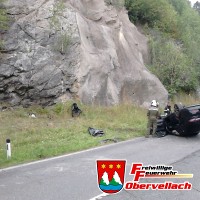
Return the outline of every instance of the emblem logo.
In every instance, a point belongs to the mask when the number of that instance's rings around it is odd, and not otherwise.
[[[97,160],[98,181],[99,188],[104,192],[110,194],[119,192],[123,187],[124,181],[125,171],[125,167],[126,161],[124,160]]]

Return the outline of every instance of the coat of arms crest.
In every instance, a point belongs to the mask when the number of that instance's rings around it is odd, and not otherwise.
[[[108,193],[110,194],[119,192],[123,187],[124,181],[125,171],[125,167],[126,161],[124,160],[97,160],[98,181],[99,187],[103,192]]]

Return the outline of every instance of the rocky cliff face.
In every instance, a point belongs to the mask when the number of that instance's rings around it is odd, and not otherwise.
[[[15,105],[28,105],[35,104],[49,105],[59,101],[64,101],[70,99],[79,99],[85,104],[109,105],[118,104],[124,102],[136,103],[144,106],[149,104],[152,99],[157,99],[161,104],[165,102],[167,98],[167,92],[158,79],[148,71],[144,65],[144,61],[147,57],[147,38],[138,32],[137,28],[130,22],[126,11],[122,9],[117,10],[111,5],[106,5],[103,0],[68,0],[61,2],[54,0],[38,0],[34,1],[30,0],[8,0],[7,5],[9,13],[13,20],[10,30],[3,35],[5,42],[5,48],[1,56],[0,65],[0,100],[8,102]]]

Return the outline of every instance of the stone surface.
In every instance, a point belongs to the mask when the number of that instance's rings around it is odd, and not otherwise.
[[[39,0],[35,1],[29,0],[24,1],[20,0],[8,0],[7,4],[8,12],[13,20],[9,31],[3,35],[5,42],[5,48],[1,56],[0,65],[0,100],[4,101],[17,105],[21,104],[25,106],[34,104],[49,105],[61,101],[66,101],[70,99],[78,99],[85,104],[106,105],[112,105],[122,103],[135,103],[146,107],[152,99],[157,99],[161,105],[165,103],[167,99],[167,92],[158,79],[147,70],[144,64],[144,60],[147,60],[148,55],[147,38],[139,32],[137,28],[129,21],[127,13],[124,9],[116,9],[111,5],[107,6],[103,0],[69,0],[64,1],[64,5],[60,5],[53,0]]]

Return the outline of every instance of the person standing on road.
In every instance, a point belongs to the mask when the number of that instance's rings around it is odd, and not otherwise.
[[[145,136],[147,139],[149,136],[152,128],[152,137],[155,137],[156,135],[157,123],[157,119],[158,119],[160,115],[158,109],[158,105],[159,105],[157,101],[156,100],[152,100],[150,108],[148,110],[147,115],[148,119],[147,128],[147,132]]]

